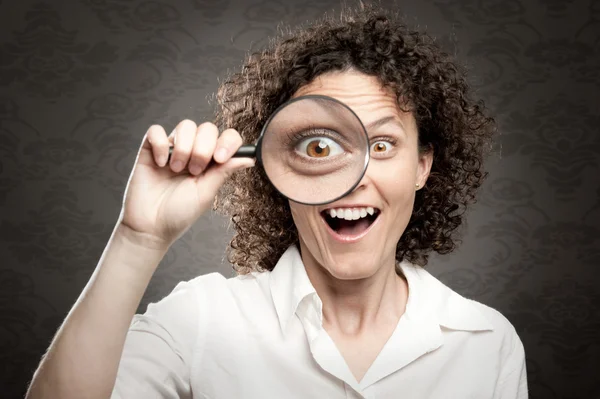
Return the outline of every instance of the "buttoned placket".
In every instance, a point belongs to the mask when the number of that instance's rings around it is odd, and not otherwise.
[[[317,294],[313,293],[304,298],[300,303],[297,309],[296,313],[303,326],[308,339],[310,349],[314,359],[322,369],[342,381],[344,385],[346,398],[357,399],[375,399],[375,396],[366,392],[361,389],[359,384],[349,368],[345,360],[332,339],[323,327],[322,320],[322,304]]]
[[[349,369],[343,357],[337,348],[335,344],[323,327],[322,318],[322,303],[316,292],[305,297],[300,303],[296,311],[296,313],[304,328],[312,355],[319,366],[325,371],[349,385],[354,389],[359,389],[358,384]]]

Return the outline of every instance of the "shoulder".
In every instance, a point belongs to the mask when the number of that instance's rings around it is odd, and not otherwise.
[[[181,282],[166,296],[157,303],[149,305],[149,309],[157,306],[170,308],[177,313],[189,311],[204,314],[226,312],[244,302],[256,303],[261,297],[266,298],[270,297],[268,289],[268,272],[254,273],[229,277],[215,272],[196,277],[190,280]]]
[[[483,303],[465,298],[468,302],[480,312],[490,323],[493,327],[494,334],[501,349],[501,357],[505,358],[516,357],[524,357],[524,348],[519,335],[514,326],[506,316],[496,309]]]
[[[244,295],[257,289],[264,285],[268,280],[269,271],[263,272],[255,272],[244,275],[226,277],[219,273],[215,272],[199,276],[188,281],[180,283],[182,289],[200,292],[204,295],[213,296],[231,296]]]
[[[131,327],[135,329],[149,328],[153,325],[170,332],[178,331],[182,334],[194,335],[200,330],[218,320],[224,321],[234,319],[242,313],[252,314],[260,304],[260,297],[265,297],[262,280],[269,280],[263,274],[239,276],[228,278],[219,273],[214,272],[196,277],[186,281],[179,282],[170,293],[159,300],[148,304],[146,311],[142,314],[135,316]]]
[[[487,305],[473,300],[464,299],[472,304],[493,326],[493,330],[489,336],[490,337],[491,347],[495,350],[491,353],[497,357],[498,367],[498,374],[497,391],[508,393],[513,397],[527,397],[526,355],[524,346],[521,339],[512,323],[499,311]]]
[[[525,350],[517,331],[509,319],[496,308],[461,295],[431,275],[425,277],[431,281],[427,285],[432,291],[433,297],[437,298],[437,311],[440,326],[445,328],[446,333],[458,332],[463,338],[456,337],[452,342],[460,343],[462,350],[467,352],[469,347],[479,355],[476,356],[482,356],[498,370],[499,378],[504,379],[509,378],[508,375],[515,372],[520,376],[525,366]]]
[[[185,311],[197,305],[200,296],[203,296],[207,290],[216,290],[223,285],[226,280],[220,273],[211,273],[210,274],[202,275],[186,281],[181,281],[176,284],[172,291],[159,300],[148,305],[148,310],[171,308],[178,313]]]
[[[507,317],[497,309],[478,301],[461,296],[462,299],[475,309],[490,323],[494,330],[503,336],[513,337],[517,334],[513,325]]]
[[[423,268],[404,264],[403,269],[409,281],[409,291],[411,284],[417,292],[412,293],[420,311],[430,310],[437,318],[440,326],[450,331],[481,332],[480,337],[500,352],[513,351],[521,345],[519,337],[515,328],[508,318],[495,308],[464,296],[460,294],[439,280]]]
[[[437,286],[440,301],[438,305],[440,325],[451,329],[479,333],[478,342],[483,344],[493,351],[501,363],[521,362],[524,358],[524,350],[522,342],[512,322],[499,310],[487,304],[465,297],[431,276],[437,282],[432,286]]]
[[[152,313],[159,312],[172,312],[180,314],[192,310],[194,307],[197,312],[199,306],[218,303],[225,299],[247,294],[252,291],[256,291],[264,277],[260,275],[249,275],[230,277],[226,277],[219,273],[213,272],[190,279],[186,281],[180,281],[172,290],[172,291],[159,300],[149,304],[147,311]]]

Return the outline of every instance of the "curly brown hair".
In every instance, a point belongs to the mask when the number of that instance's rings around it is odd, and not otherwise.
[[[263,50],[249,55],[241,70],[224,81],[218,90],[216,122],[219,126],[237,129],[245,142],[256,142],[264,123],[276,108],[291,98],[298,89],[326,72],[354,70],[378,78],[381,83],[394,91],[400,105],[412,112],[417,123],[420,149],[431,148],[435,154],[427,185],[417,192],[412,216],[396,247],[396,258],[425,266],[431,251],[443,254],[453,251],[458,243],[458,228],[462,223],[467,205],[475,201],[475,193],[487,175],[482,168],[482,160],[491,146],[491,139],[496,129],[494,119],[485,115],[483,102],[471,99],[465,73],[450,56],[444,52],[429,34],[408,29],[399,13],[392,14],[380,8],[362,5],[355,8],[345,7],[339,19],[327,16],[307,26],[283,33]],[[288,201],[274,189],[261,168],[255,167],[234,173],[222,188],[215,202],[215,210],[230,217],[235,230],[228,252],[228,259],[239,274],[273,269],[281,255],[289,246],[298,242],[298,232],[292,219]]]

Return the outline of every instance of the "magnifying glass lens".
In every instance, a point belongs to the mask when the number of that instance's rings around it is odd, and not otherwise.
[[[281,108],[272,116],[263,130],[260,146],[260,156],[265,172],[275,188],[288,198],[296,202],[315,205],[335,201],[350,192],[362,178],[368,161],[368,138],[360,119],[345,105],[335,100],[319,96],[307,96],[292,101]]]

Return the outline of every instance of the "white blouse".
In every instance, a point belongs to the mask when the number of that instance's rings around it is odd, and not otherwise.
[[[112,398],[134,399],[171,398],[231,399],[238,398],[266,399],[321,398],[327,399],[360,398],[453,399],[528,398],[524,350],[523,345],[510,322],[496,310],[458,295],[422,268],[403,261],[400,267],[408,282],[409,294],[406,310],[392,335],[361,381],[356,380],[332,340],[322,326],[322,303],[309,280],[297,248],[292,246],[283,255],[272,272],[255,273],[227,279],[215,272],[177,285],[173,292],[159,302],[149,305],[145,315],[135,315],[128,333]]]

